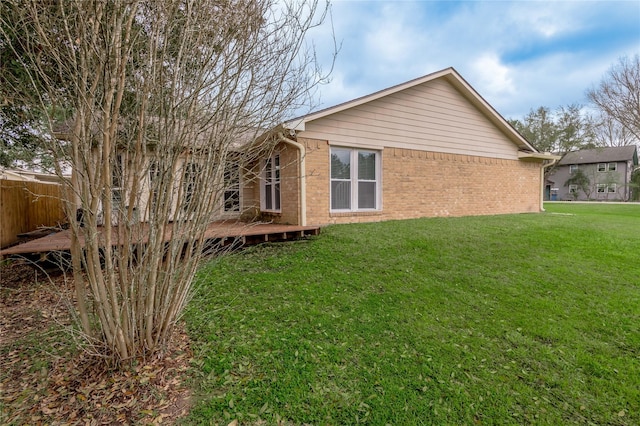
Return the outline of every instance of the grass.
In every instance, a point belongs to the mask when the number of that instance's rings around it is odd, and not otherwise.
[[[547,213],[465,218],[442,218],[331,226],[311,241],[258,246],[204,265],[197,278],[201,290],[185,314],[196,352],[196,402],[187,423],[226,424],[237,418],[241,424],[460,424],[587,424],[640,424],[640,205],[552,204]]]

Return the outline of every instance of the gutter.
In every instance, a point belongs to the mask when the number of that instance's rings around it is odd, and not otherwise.
[[[540,207],[540,211],[543,212],[545,211],[544,206],[544,199],[545,177],[545,170],[554,165],[558,162],[561,157],[559,156],[551,156],[555,158],[546,159],[541,168],[541,184]]]
[[[278,135],[279,140],[283,142],[291,145],[295,147],[299,150],[300,154],[300,177],[301,181],[300,194],[300,214],[301,226],[307,226],[306,213],[306,164],[305,160],[306,156],[306,150],[303,144],[300,143],[287,137],[281,132],[279,132]]]

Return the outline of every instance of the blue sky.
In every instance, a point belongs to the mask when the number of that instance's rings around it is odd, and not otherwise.
[[[522,118],[530,109],[542,106],[553,108],[576,103],[586,104],[585,91],[599,82],[608,69],[622,56],[630,56],[640,53],[640,0],[624,1],[381,1],[333,0],[331,13],[336,40],[341,45],[330,83],[321,87],[319,93],[319,108],[327,107],[452,66],[492,105],[506,118]],[[332,48],[331,24],[327,22],[310,34],[325,69],[329,67]]]

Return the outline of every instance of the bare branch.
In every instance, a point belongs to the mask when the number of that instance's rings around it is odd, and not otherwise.
[[[279,3],[272,0],[125,0],[117,2],[68,1],[28,2],[19,19],[3,19],[3,29],[15,24],[28,25],[29,38],[19,41],[25,68],[32,81],[33,90],[23,100],[45,110],[52,151],[59,162],[68,162],[74,171],[70,189],[75,196],[68,205],[68,217],[75,217],[77,208],[82,214],[82,222],[71,222],[73,241],[72,258],[83,334],[103,340],[104,349],[121,362],[157,352],[166,342],[179,315],[190,297],[193,277],[203,253],[224,247],[205,247],[204,232],[225,201],[225,191],[235,181],[229,178],[271,150],[276,142],[264,132],[288,118],[302,105],[309,105],[314,88],[325,80],[312,49],[304,44],[306,33],[325,19],[327,10],[319,7],[317,1]]]

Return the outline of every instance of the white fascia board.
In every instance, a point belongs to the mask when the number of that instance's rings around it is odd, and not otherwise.
[[[554,155],[552,154],[547,152],[543,153],[539,152],[525,152],[519,151],[518,154],[518,158],[526,159],[527,158],[547,160],[553,160],[558,161],[561,157],[562,156]]]
[[[304,117],[299,117],[301,118],[294,119],[290,121],[283,123],[283,127],[288,130],[299,131],[304,131],[306,127],[305,125],[306,121]]]

